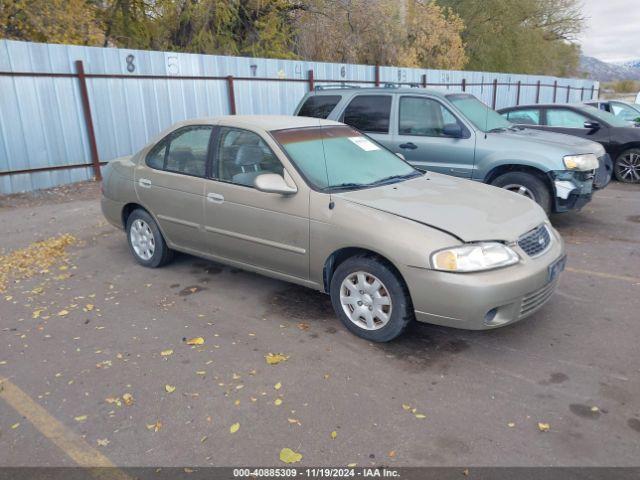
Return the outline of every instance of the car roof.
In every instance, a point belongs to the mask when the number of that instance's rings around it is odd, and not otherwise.
[[[234,126],[269,131],[294,128],[314,127],[328,125],[343,125],[339,122],[308,117],[281,115],[227,115],[215,117],[191,119],[178,122],[171,127],[171,131],[184,126],[195,125],[215,125]]]
[[[586,106],[591,106],[583,103],[542,103],[538,104],[523,104],[515,106],[498,109],[498,111],[509,110],[521,109],[544,108],[566,108],[566,107],[582,109]]]
[[[436,96],[443,98],[448,94],[466,94],[466,92],[446,91],[445,92],[437,90],[413,87],[366,87],[362,88],[358,87],[341,87],[326,87],[317,89],[309,93],[310,96],[317,95],[338,95],[342,93],[353,93],[368,94],[372,93],[379,94],[391,94],[395,93],[420,95],[421,94]]]

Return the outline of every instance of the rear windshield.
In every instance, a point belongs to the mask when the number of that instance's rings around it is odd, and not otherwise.
[[[422,174],[397,156],[358,131],[348,126],[326,126],[281,130],[270,132],[311,186],[319,190],[345,190],[363,188],[401,180]]]
[[[319,95],[309,97],[304,103],[297,114],[299,116],[311,117],[325,119],[328,117],[342,97],[338,95]]]

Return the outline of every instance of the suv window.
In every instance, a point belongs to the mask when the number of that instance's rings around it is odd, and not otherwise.
[[[356,128],[364,132],[377,133],[389,133],[389,127],[392,96],[388,95],[359,95],[352,100],[345,110],[343,117],[343,122]]]
[[[399,134],[408,135],[437,137],[444,136],[442,132],[445,125],[450,124],[460,124],[455,116],[445,107],[439,102],[433,99],[416,97],[403,97],[400,99],[399,122]]]
[[[584,128],[584,122],[590,120],[585,116],[570,109],[548,109],[546,113],[547,115],[547,119],[546,123],[548,126],[570,128]]]
[[[503,115],[511,122],[516,124],[535,125],[540,125],[540,109],[521,109],[519,110],[509,111]]]
[[[304,102],[297,115],[302,116],[326,119],[330,114],[341,99],[342,97],[338,95],[319,95],[310,97]]]
[[[206,174],[209,142],[213,126],[191,126],[178,130],[161,142],[147,155],[146,162],[148,166],[157,169],[162,169],[173,172],[202,177]]]
[[[256,133],[247,130],[225,127],[221,127],[217,152],[216,177],[221,180],[241,185],[253,187],[253,181],[259,175],[265,173],[275,173],[283,176],[283,166],[263,139]]]

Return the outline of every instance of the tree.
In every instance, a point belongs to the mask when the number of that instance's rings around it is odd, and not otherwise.
[[[466,58],[460,34],[464,28],[460,18],[448,9],[440,7],[431,1],[409,0],[394,2],[383,0],[310,0],[304,9],[299,11],[296,21],[297,33],[296,52],[304,58],[327,61],[437,68],[463,68]]]
[[[41,42],[77,44],[86,45],[98,44],[103,37],[101,25],[98,17],[99,11],[95,4],[86,0],[1,0],[0,5],[0,36],[3,38]]]

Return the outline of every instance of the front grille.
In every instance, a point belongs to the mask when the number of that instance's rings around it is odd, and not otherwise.
[[[529,315],[546,303],[553,293],[558,282],[554,281],[547,284],[543,287],[525,296],[522,301],[520,311],[519,318]]]
[[[521,249],[530,256],[533,257],[540,254],[547,249],[551,242],[551,236],[547,227],[544,224],[526,233],[519,238],[517,242]]]

